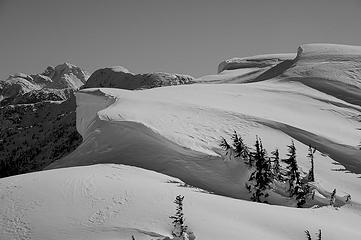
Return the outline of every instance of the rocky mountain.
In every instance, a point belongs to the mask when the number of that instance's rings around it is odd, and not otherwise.
[[[43,73],[28,75],[23,73],[19,73],[9,76],[6,80],[0,81],[0,103],[2,106],[10,104],[25,103],[33,103],[45,100],[51,100],[55,101],[68,99],[69,95],[67,90],[75,90],[80,88],[85,83],[89,76],[88,74],[78,67],[69,63],[65,63],[55,67],[49,66]]]
[[[82,88],[89,88],[104,87],[125,89],[132,90],[146,89],[151,88],[164,86],[177,85],[189,84],[193,83],[194,78],[188,75],[176,74],[172,74],[160,72],[149,73],[143,74],[136,74],[132,73],[127,69],[118,65],[117,67],[99,69],[93,73],[85,84]]]

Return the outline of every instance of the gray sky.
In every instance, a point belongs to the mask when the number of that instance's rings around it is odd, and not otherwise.
[[[121,65],[136,73],[143,73],[151,71],[160,71],[189,74],[195,76],[216,73],[218,63],[223,59],[268,53],[294,52],[301,43],[324,42],[361,45],[361,0],[251,0],[247,1],[207,0],[146,0],[142,1],[130,0],[106,1],[46,0],[0,1],[0,78],[4,78],[14,72],[35,73],[41,72],[49,65],[56,65],[67,61],[83,68],[91,73],[101,67]]]

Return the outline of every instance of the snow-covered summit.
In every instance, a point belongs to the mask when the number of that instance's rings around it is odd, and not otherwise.
[[[246,83],[264,81],[270,80],[300,82],[310,87],[326,93],[348,102],[361,105],[361,95],[358,93],[361,88],[361,46],[353,46],[333,44],[306,44],[299,46],[295,54],[278,54],[264,55],[242,58],[234,58],[221,62],[218,67],[218,75],[209,75],[198,78],[196,82],[217,83]]]
[[[74,90],[80,88],[86,81],[88,77],[88,73],[87,73],[80,68],[74,65],[68,63],[64,63],[54,67],[50,66],[45,69],[43,73],[36,74],[32,74],[28,75],[23,73],[18,73],[11,75],[5,80],[0,80],[0,101],[6,99],[10,101],[26,93],[43,89],[47,89],[47,91],[52,91],[53,88],[55,93],[56,92],[61,89],[72,89]]]

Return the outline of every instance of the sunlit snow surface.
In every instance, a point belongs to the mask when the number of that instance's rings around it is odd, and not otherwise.
[[[254,74],[251,79],[247,74],[251,72],[242,68],[223,71],[218,79],[208,76],[199,80],[199,84],[159,88],[137,91],[105,88],[99,89],[86,89],[77,93],[77,128],[84,140],[81,146],[70,155],[52,164],[49,169],[64,168],[0,179],[1,208],[0,213],[0,239],[131,239],[132,234],[138,239],[161,239],[172,234],[169,216],[176,210],[172,202],[177,194],[184,195],[186,222],[198,239],[304,239],[304,230],[309,229],[312,234],[322,229],[324,239],[361,239],[359,224],[361,220],[361,152],[357,146],[361,139],[360,75],[361,61],[360,47],[325,45],[307,45],[300,48],[295,59],[278,60],[264,69],[247,65]],[[249,195],[243,184],[248,180],[249,170],[244,163],[229,159],[218,146],[222,136],[229,140],[235,129],[251,147],[258,135],[269,153],[279,147],[281,157],[285,157],[287,146],[293,138],[296,146],[298,162],[303,172],[307,172],[311,164],[306,157],[309,143],[319,150],[315,156],[315,168],[316,184],[323,190],[330,193],[335,187],[339,197],[349,194],[353,197],[351,202],[337,209],[330,207],[299,209],[288,207],[292,203],[285,197],[272,195],[270,202],[281,206],[258,204],[248,201]],[[186,187],[180,180],[197,188]],[[85,166],[101,163],[106,165]],[[204,84],[211,81],[219,84]]]

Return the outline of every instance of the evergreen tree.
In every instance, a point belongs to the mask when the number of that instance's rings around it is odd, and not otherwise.
[[[335,205],[335,201],[336,189],[334,189],[330,197],[330,205],[333,206]]]
[[[307,239],[308,240],[312,240],[312,238],[310,233],[307,229],[305,232]],[[321,229],[319,229],[318,234],[315,236],[317,236],[317,240],[322,240]]]
[[[232,134],[233,145],[236,154],[235,157],[241,157],[248,165],[252,166],[251,158],[250,157],[250,153],[248,147],[245,145],[241,136],[238,136],[236,131],[235,130],[233,136]]]
[[[307,183],[299,184],[298,183],[295,187],[294,194],[296,197],[297,203],[297,207],[300,208],[306,203],[306,198],[307,196],[310,192],[310,188]]]
[[[222,149],[227,150],[229,150],[231,147],[228,143],[224,138],[222,138],[221,143],[219,145]]]
[[[277,148],[275,151],[271,152],[272,156],[272,163],[273,161],[272,168],[273,174],[276,180],[282,180],[282,175],[280,173],[280,167],[279,156],[279,152]]]
[[[314,182],[315,178],[314,180],[314,154],[316,151],[316,149],[311,147],[311,146],[310,144],[307,157],[310,159],[311,165],[311,169],[309,171],[308,177],[308,181]]]
[[[288,145],[288,155],[287,153],[288,158],[283,160],[281,160],[287,164],[286,170],[287,168],[287,176],[289,184],[289,191],[291,196],[292,196],[296,193],[295,192],[296,185],[299,189],[300,181],[300,175],[296,159],[296,150],[293,140],[291,144],[292,145]]]
[[[248,191],[252,193],[251,200],[257,202],[262,202],[267,203],[267,201],[260,198],[266,199],[269,195],[265,191],[270,188],[270,185],[273,179],[272,177],[271,164],[269,159],[267,159],[266,152],[261,141],[257,136],[255,145],[256,149],[253,154],[255,163],[256,170],[251,174],[249,180],[252,184],[245,184]]]
[[[322,236],[321,229],[319,229],[317,237],[317,240],[322,240]]]
[[[174,216],[170,216],[171,219],[173,219],[173,224],[174,228],[172,232],[173,237],[181,237],[186,233],[187,227],[184,222],[183,203],[184,196],[178,195],[175,200],[174,202],[177,206],[176,208],[176,212]]]
[[[307,229],[305,232],[307,239],[308,240],[312,240],[312,238],[309,231]]]

